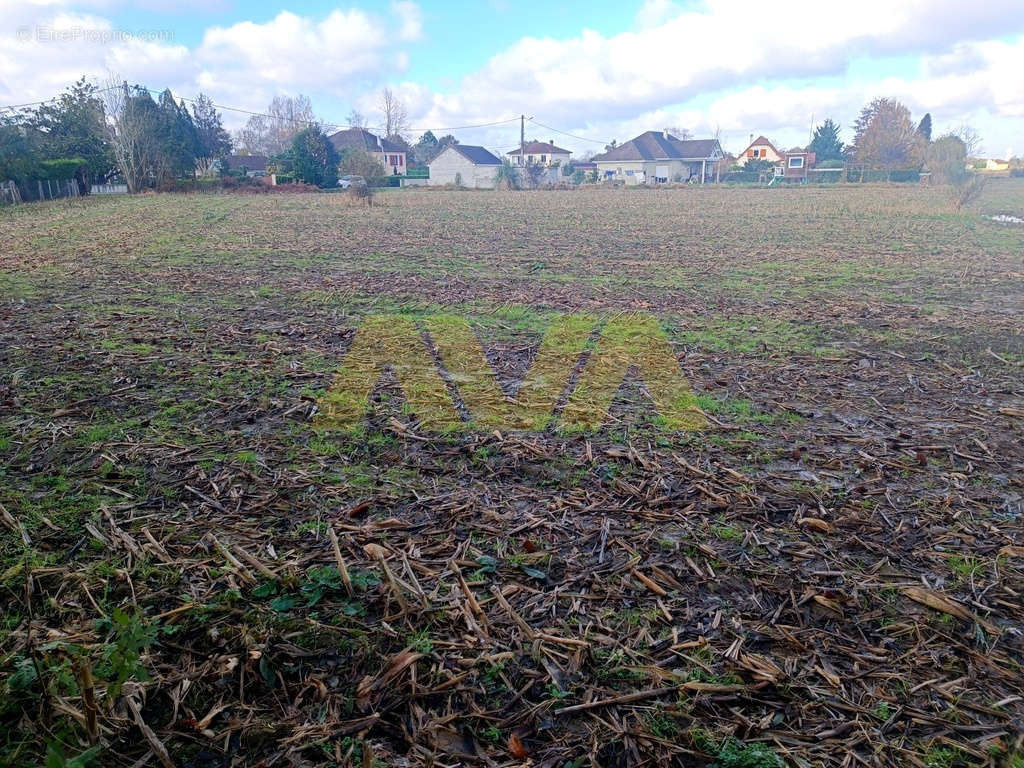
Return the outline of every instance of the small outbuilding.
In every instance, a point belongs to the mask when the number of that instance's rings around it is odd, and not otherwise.
[[[502,160],[483,147],[459,144],[447,146],[437,157],[428,163],[431,186],[456,185],[472,188],[491,189],[495,187],[497,173],[502,164]]]

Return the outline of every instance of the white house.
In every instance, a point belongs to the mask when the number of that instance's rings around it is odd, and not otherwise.
[[[539,165],[547,167],[567,164],[571,156],[571,151],[554,146],[553,141],[547,142],[530,141],[525,143],[524,147],[507,152],[511,164],[518,166],[523,166],[522,156],[525,154],[527,165]]]
[[[502,162],[498,157],[483,147],[459,144],[447,146],[437,157],[428,163],[430,174],[430,185],[435,186],[450,184],[460,184],[465,187],[491,189],[495,187],[495,179]]]
[[[697,181],[701,183],[717,180],[723,155],[718,139],[690,140],[680,140],[669,134],[658,131],[649,131],[629,141],[592,158],[597,165],[601,179],[620,181],[626,184],[640,184],[663,183],[673,181]]]
[[[328,138],[339,152],[348,149],[356,149],[368,151],[383,167],[387,175],[405,175],[407,170],[407,154],[404,147],[383,137],[379,137],[361,128],[350,128],[335,133]]]

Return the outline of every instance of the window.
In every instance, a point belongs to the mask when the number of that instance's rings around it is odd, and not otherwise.
[[[790,157],[788,164],[790,168],[804,168],[804,157]]]
[[[544,154],[540,155],[540,162],[542,163],[546,162],[546,155],[542,155]]]

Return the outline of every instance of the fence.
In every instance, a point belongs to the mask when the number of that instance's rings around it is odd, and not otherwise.
[[[66,180],[41,180],[37,179],[19,182],[11,180],[0,182],[0,202],[7,204],[14,204],[74,197],[79,197],[81,193],[77,181],[72,179]]]

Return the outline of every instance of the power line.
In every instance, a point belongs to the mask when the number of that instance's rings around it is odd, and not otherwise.
[[[542,127],[555,132],[578,140],[591,142],[603,145],[609,143],[602,140],[598,140],[580,136],[563,131],[544,124],[537,121],[530,117],[529,121],[540,127]]]
[[[305,125],[320,125],[326,128],[340,128],[347,124],[288,117],[234,107],[227,105],[210,102],[215,109]],[[428,132],[437,133],[484,128],[513,123],[521,118],[514,117],[496,121],[445,127],[408,127],[408,131],[421,133]],[[539,122],[532,118],[526,118],[535,125],[571,138],[603,145],[608,142],[576,135]],[[60,94],[45,100],[13,105],[0,106],[0,110],[15,110],[45,104],[58,99]],[[162,90],[153,89],[142,85],[129,86],[157,95],[162,94]],[[123,86],[119,84],[93,91],[94,96]],[[176,94],[176,99],[194,104],[197,103],[197,99]],[[373,125],[375,130],[382,130],[384,126]]]

